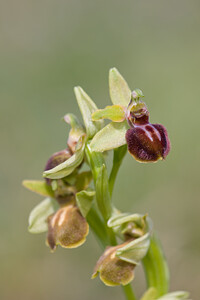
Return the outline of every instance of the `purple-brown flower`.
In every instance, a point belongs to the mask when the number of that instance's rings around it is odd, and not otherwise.
[[[161,159],[165,159],[170,150],[170,143],[166,129],[163,125],[159,124],[151,124],[149,121],[149,113],[144,103],[141,108],[137,109],[137,103],[135,107],[130,110],[127,118],[129,125],[132,127],[126,131],[126,140],[128,147],[129,152],[137,161],[142,162],[155,162]]]

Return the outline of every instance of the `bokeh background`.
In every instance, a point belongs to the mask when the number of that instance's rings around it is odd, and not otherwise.
[[[123,295],[120,288],[107,288],[98,280],[90,280],[93,267],[101,252],[91,232],[84,246],[74,250],[59,249],[52,255],[44,243],[45,235],[30,235],[27,230],[27,221],[30,210],[43,199],[20,187],[22,179],[40,179],[43,168],[47,159],[52,153],[65,148],[68,128],[60,119],[65,113],[72,112],[80,116],[73,92],[74,85],[81,85],[101,109],[110,103],[108,91],[108,71],[110,67],[116,66],[126,79],[132,89],[136,87],[141,88],[146,96],[145,100],[151,112],[151,121],[164,124],[168,129],[172,145],[172,150],[166,161],[148,165],[138,164],[128,154],[118,177],[113,200],[122,211],[149,213],[161,238],[169,264],[171,273],[171,290],[185,289],[190,291],[193,300],[199,299],[200,265],[200,220],[199,216],[200,202],[199,196],[200,188],[199,176],[200,158],[199,112],[200,78],[200,2],[192,0],[150,0],[133,1],[47,0],[0,0],[0,84],[1,164],[0,183],[1,187],[0,214],[0,295],[1,300],[28,299],[49,300],[58,299],[83,300],[114,299],[123,300]],[[145,285],[141,266],[139,267],[133,285],[139,297]]]

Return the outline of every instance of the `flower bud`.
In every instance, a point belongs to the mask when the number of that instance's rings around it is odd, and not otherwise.
[[[89,231],[89,227],[85,218],[81,214],[79,210],[75,205],[69,205],[59,209],[56,213],[48,218],[48,228],[47,243],[52,250],[55,250],[57,245],[60,245],[65,248],[75,248],[83,244]]]
[[[101,257],[99,259],[95,267],[94,272],[91,278],[95,278],[98,274],[99,272],[100,278],[106,285],[110,286],[114,286],[122,284],[122,285],[126,285],[132,281],[134,277],[133,269],[135,268],[135,264],[130,263],[122,260],[116,256],[116,250],[123,246],[121,245],[117,245],[119,246],[111,247],[107,247],[105,251]]]
[[[45,167],[44,171],[50,170],[51,169],[62,163],[71,157],[72,154],[70,150],[69,149],[65,149],[65,150],[60,151],[53,154],[48,160]]]

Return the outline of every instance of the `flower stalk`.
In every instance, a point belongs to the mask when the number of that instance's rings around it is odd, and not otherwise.
[[[109,71],[109,83],[110,95],[113,105],[99,110],[96,105],[81,87],[74,87],[75,94],[83,119],[84,125],[72,114],[68,114],[64,117],[64,121],[71,126],[67,143],[67,149],[54,153],[47,162],[43,175],[45,181],[27,180],[22,184],[30,190],[47,197],[31,211],[29,218],[29,232],[34,233],[47,232],[47,245],[55,252],[57,245],[66,248],[74,248],[83,244],[91,228],[103,252],[96,264],[92,278],[99,276],[106,286],[112,286],[121,285],[126,299],[131,300],[139,300],[134,294],[131,282],[134,278],[134,270],[141,261],[146,275],[147,290],[140,300],[169,300],[188,299],[189,294],[181,291],[168,294],[169,284],[169,273],[166,261],[160,243],[153,230],[152,222],[147,214],[143,215],[135,213],[121,213],[114,205],[112,197],[114,187],[118,172],[127,151],[138,161],[144,163],[156,162],[166,158],[170,150],[170,143],[167,132],[164,126],[159,124],[150,124],[149,119],[149,113],[145,103],[141,100],[144,96],[141,90],[135,89],[132,93],[127,83],[115,67]],[[107,168],[104,152],[113,150],[113,161],[110,175]],[[88,171],[80,172],[83,164],[89,167]],[[104,118],[111,121],[108,125],[104,126]]]

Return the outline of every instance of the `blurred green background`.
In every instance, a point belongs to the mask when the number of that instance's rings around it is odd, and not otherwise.
[[[45,235],[30,235],[27,230],[27,221],[30,210],[43,199],[21,187],[22,179],[40,179],[42,171],[47,159],[52,153],[65,148],[68,129],[60,119],[65,113],[72,112],[80,116],[73,92],[74,85],[81,85],[101,109],[110,103],[108,91],[108,71],[110,67],[116,66],[126,79],[132,89],[137,87],[142,89],[151,114],[151,122],[164,124],[168,129],[172,145],[172,150],[166,161],[147,165],[140,164],[127,155],[118,177],[113,199],[117,206],[124,211],[149,213],[161,238],[169,264],[171,273],[171,290],[185,289],[190,291],[192,299],[199,299],[200,266],[199,201],[200,184],[199,180],[200,152],[199,128],[200,92],[199,76],[200,64],[200,2],[191,0],[147,0],[135,1],[45,0],[0,0],[0,42],[1,158],[0,261],[0,296],[2,300],[27,299],[31,300],[76,299],[88,300],[99,299],[123,299],[122,289],[105,287],[98,279],[91,281],[90,277],[95,263],[101,252],[91,232],[84,246],[74,250],[64,250],[60,248],[52,255],[44,243]],[[141,267],[138,267],[133,285],[139,297],[145,286]]]

